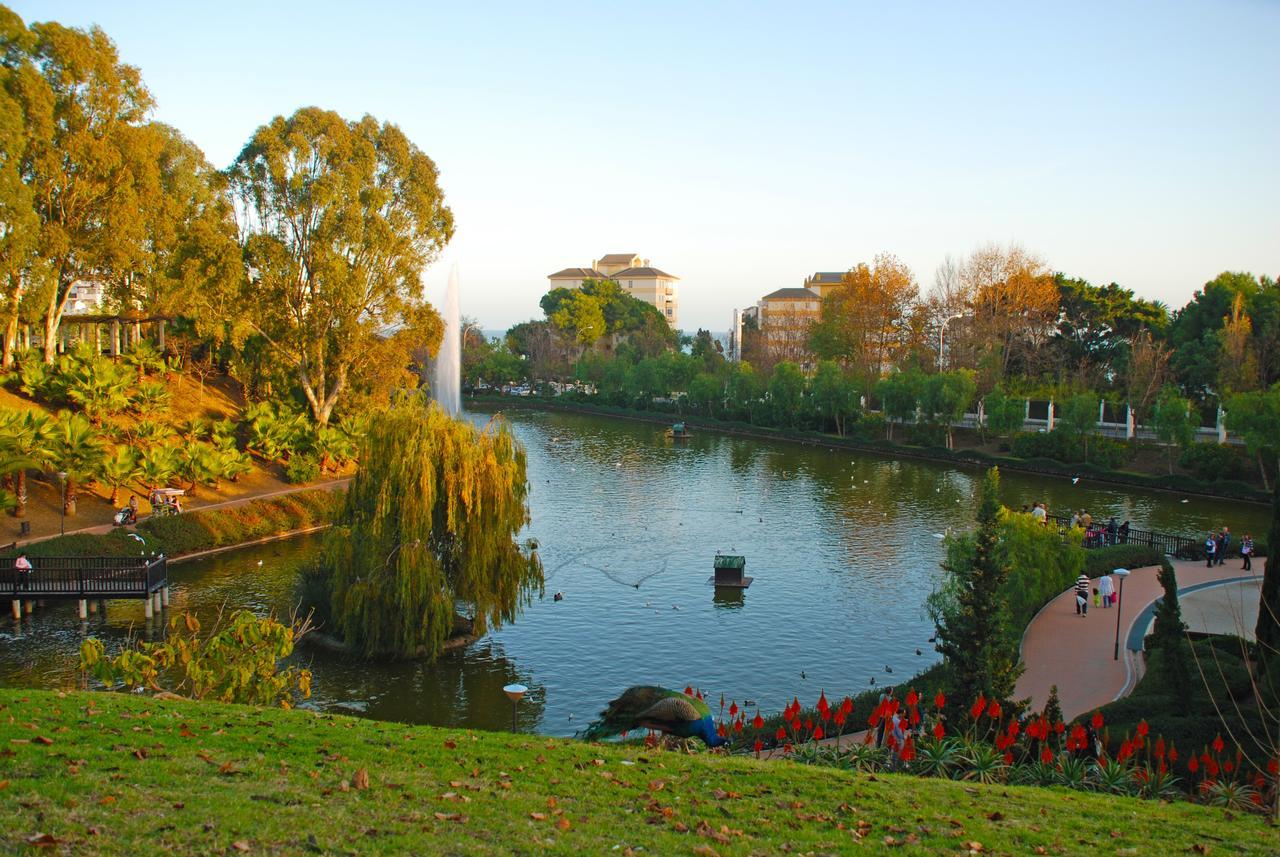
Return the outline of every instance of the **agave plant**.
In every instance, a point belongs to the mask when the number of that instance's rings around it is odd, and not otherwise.
[[[1100,759],[1092,768],[1090,772],[1089,781],[1099,791],[1115,794],[1134,796],[1138,790],[1135,778],[1128,765],[1114,759]]]
[[[1223,779],[1206,783],[1201,787],[1206,801],[1211,805],[1238,810],[1244,810],[1258,808],[1255,799],[1256,791],[1252,786],[1229,779]]]
[[[926,776],[949,778],[962,762],[962,746],[958,739],[952,738],[944,738],[940,740],[930,738],[921,740],[917,748],[913,769]]]
[[[1085,789],[1089,783],[1090,763],[1086,758],[1063,755],[1060,759],[1058,769],[1057,784],[1079,790]]]
[[[1011,771],[1010,779],[1017,784],[1045,787],[1059,784],[1059,772],[1053,764],[1037,761],[1033,763],[1018,765]]]
[[[863,744],[855,743],[841,751],[840,766],[848,770],[859,772],[877,772],[887,770],[889,766],[890,756],[890,751],[886,748]]]
[[[143,415],[153,414],[168,409],[172,396],[166,385],[157,381],[147,381],[138,385],[133,394],[131,404],[132,409],[136,412]]]
[[[137,457],[133,451],[126,446],[116,446],[112,454],[103,459],[99,468],[99,476],[104,483],[110,487],[111,493],[108,502],[114,506],[117,501],[120,488],[124,486],[136,478],[139,473],[139,466]]]
[[[132,425],[129,430],[132,436],[134,444],[141,447],[149,447],[163,445],[169,442],[173,436],[173,431],[168,425],[152,420],[142,419]]]
[[[1008,769],[1003,753],[990,744],[982,743],[972,743],[965,747],[961,755],[962,779],[970,780],[986,784],[1003,781],[1007,775]]]
[[[1167,768],[1161,772],[1157,767],[1149,770],[1145,779],[1141,784],[1140,793],[1145,797],[1156,799],[1170,799],[1182,793],[1179,787],[1179,779],[1175,776]]]

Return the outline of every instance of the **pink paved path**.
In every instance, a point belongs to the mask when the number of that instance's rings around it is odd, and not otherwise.
[[[1016,698],[1030,697],[1033,709],[1043,708],[1052,685],[1057,685],[1063,713],[1068,721],[1129,693],[1142,672],[1142,653],[1126,653],[1125,644],[1132,625],[1144,609],[1163,594],[1157,579],[1158,566],[1133,570],[1124,585],[1120,632],[1120,660],[1113,659],[1116,630],[1117,608],[1102,609],[1090,606],[1087,617],[1076,616],[1074,589],[1068,590],[1049,603],[1028,625],[1022,643],[1022,661],[1027,666],[1016,687]],[[1242,571],[1238,556],[1211,570],[1204,562],[1174,561],[1179,590],[1204,582],[1261,574],[1262,563],[1255,563],[1253,572]]]

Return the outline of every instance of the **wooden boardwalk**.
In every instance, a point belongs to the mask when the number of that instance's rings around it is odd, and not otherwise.
[[[53,600],[79,600],[81,618],[87,616],[87,602],[109,599],[145,599],[148,617],[168,603],[167,558],[160,557],[44,557],[32,559],[33,568],[28,573],[10,566],[0,573],[0,592],[7,593],[11,599],[14,618],[20,620],[24,607],[27,614],[32,612],[35,602]]]

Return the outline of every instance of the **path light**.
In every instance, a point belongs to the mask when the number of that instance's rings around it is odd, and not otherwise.
[[[1117,617],[1115,643],[1113,659],[1118,661],[1119,647],[1119,637],[1121,616],[1121,612],[1123,605],[1123,585],[1125,578],[1130,575],[1130,571],[1124,568],[1118,568],[1113,570],[1112,574],[1120,578],[1120,582],[1117,603]]]
[[[506,685],[503,689],[504,692],[512,702],[512,733],[517,732],[517,714],[518,704],[529,688],[519,683]]]

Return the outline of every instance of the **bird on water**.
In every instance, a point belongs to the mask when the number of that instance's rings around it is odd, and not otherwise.
[[[709,747],[718,747],[728,742],[717,733],[710,710],[704,701],[679,691],[656,686],[632,686],[611,702],[601,714],[581,735],[585,740],[599,740],[639,729],[649,729],[682,738],[699,738]]]

